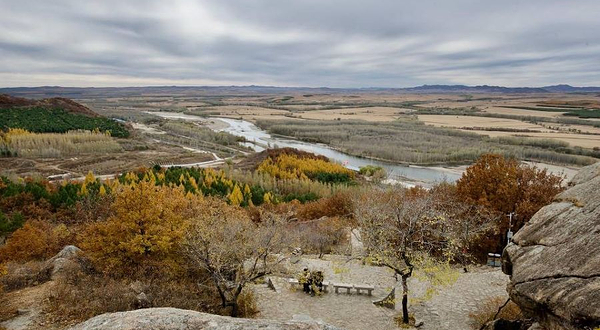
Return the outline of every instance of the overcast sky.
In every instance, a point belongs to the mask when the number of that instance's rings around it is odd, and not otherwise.
[[[53,85],[74,86],[213,85],[250,85],[357,87],[407,87],[425,84],[488,84],[510,86],[539,86],[562,83],[580,86],[600,84],[600,0],[350,0],[258,0],[250,1],[208,0],[202,1],[174,0],[0,0],[0,87]]]

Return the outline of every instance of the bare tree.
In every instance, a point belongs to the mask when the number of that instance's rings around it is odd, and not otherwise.
[[[408,306],[408,280],[413,274],[414,269],[422,258],[432,258],[442,260],[448,260],[450,254],[455,250],[451,236],[450,223],[446,216],[446,212],[433,195],[423,191],[412,192],[403,188],[394,188],[387,191],[372,190],[357,198],[355,205],[355,216],[361,229],[361,233],[367,256],[373,262],[389,268],[395,272],[396,278],[400,276],[403,289],[402,301],[403,319],[404,324],[409,322]]]
[[[456,253],[452,254],[456,262],[460,262],[466,271],[469,263],[475,260],[477,256],[482,254],[477,243],[483,238],[494,232],[498,218],[504,215],[491,211],[480,205],[463,201],[457,194],[455,185],[444,183],[440,183],[427,192],[436,201],[432,204],[435,205],[438,211],[443,212],[447,224],[446,230],[450,231],[447,236],[453,239],[452,247],[456,249]]]
[[[281,219],[275,216],[265,216],[259,224],[253,223],[243,211],[226,205],[217,205],[207,208],[193,220],[187,231],[182,250],[192,265],[207,272],[220,296],[223,308],[231,307],[231,316],[238,316],[238,298],[247,284],[273,272],[274,268],[284,260],[276,256],[284,246],[284,225]]]

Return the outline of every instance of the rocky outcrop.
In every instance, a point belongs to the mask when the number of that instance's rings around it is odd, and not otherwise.
[[[257,329],[266,330],[342,330],[331,326],[312,321],[289,321],[285,322],[265,320],[233,318],[173,308],[151,308],[125,312],[113,313],[109,313],[98,316],[73,327],[69,330],[111,330],[115,329],[126,330],[151,330],[155,329],[166,330],[194,330],[198,329],[215,330],[253,330]]]
[[[55,280],[60,277],[86,268],[87,261],[82,256],[82,251],[75,246],[69,245],[63,248],[60,252],[50,259],[46,261],[44,269],[50,273],[52,279]]]
[[[572,180],[569,188],[555,198],[555,202],[541,209],[513,238],[513,243],[506,248],[503,255],[503,271],[512,277],[508,289],[510,296],[524,311],[532,316],[547,330],[562,329],[593,329],[600,326],[600,162],[581,170]]]

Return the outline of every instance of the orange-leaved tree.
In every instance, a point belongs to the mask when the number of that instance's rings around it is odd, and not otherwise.
[[[562,185],[563,177],[549,173],[545,170],[524,164],[512,158],[507,159],[500,155],[494,154],[485,154],[475,164],[469,167],[457,183],[457,193],[463,201],[480,205],[491,211],[504,215],[513,212],[517,215],[512,220],[512,231],[518,230],[542,207],[550,203],[556,195],[564,189]],[[498,221],[494,238],[495,249],[499,250],[505,244],[504,235],[509,228],[509,217],[497,217]]]
[[[63,245],[71,244],[73,240],[73,235],[64,224],[54,225],[44,220],[30,220],[25,223],[24,226],[14,232],[7,241],[6,244],[0,247],[0,262],[5,261],[9,261],[26,262],[32,260],[39,260],[51,257],[62,249]]]

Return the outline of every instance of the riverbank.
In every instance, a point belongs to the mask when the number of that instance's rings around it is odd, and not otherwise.
[[[249,121],[231,118],[213,117],[206,118],[197,116],[178,113],[164,112],[147,112],[168,119],[180,119],[201,122],[214,131],[222,131],[247,139],[245,145],[256,151],[261,151],[265,148],[284,147],[289,147],[322,155],[351,169],[358,171],[361,167],[369,165],[382,167],[387,171],[390,182],[399,183],[406,185],[414,185],[431,186],[438,182],[445,181],[453,182],[459,179],[470,164],[459,164],[428,166],[400,163],[378,158],[359,156],[344,152],[344,150],[320,143],[307,142],[288,136],[276,134],[271,134]],[[569,179],[577,172],[576,168],[553,165],[538,162],[533,164],[539,167],[546,168],[553,173],[565,173]]]

